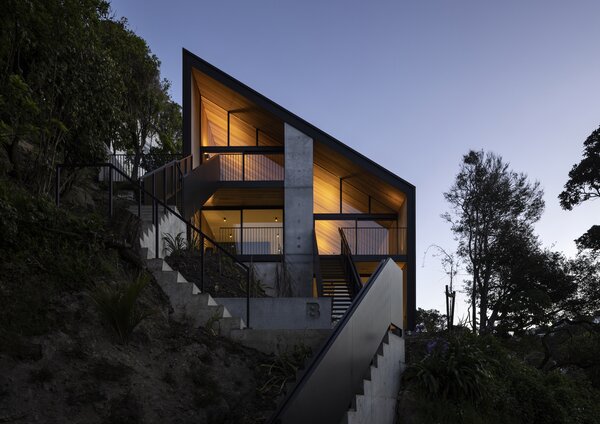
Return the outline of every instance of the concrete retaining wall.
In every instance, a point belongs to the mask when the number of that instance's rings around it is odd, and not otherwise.
[[[250,303],[250,328],[257,329],[276,329],[280,330],[297,329],[331,329],[331,298],[251,298]],[[246,318],[246,298],[214,298],[217,303],[226,307],[233,316]]]

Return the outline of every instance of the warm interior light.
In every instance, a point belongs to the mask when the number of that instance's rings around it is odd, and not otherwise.
[[[278,222],[278,217],[275,217],[274,221],[275,219],[275,222]]]
[[[226,216],[225,218],[224,216],[223,221],[226,222],[227,220]]]
[[[231,239],[232,238],[232,234],[229,234],[229,238]]]

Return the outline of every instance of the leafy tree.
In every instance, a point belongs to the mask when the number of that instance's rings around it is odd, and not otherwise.
[[[570,210],[575,206],[589,200],[600,198],[600,126],[584,141],[584,148],[583,157],[581,161],[573,166],[569,173],[569,179],[565,185],[564,191],[560,193],[559,197],[561,206],[566,210]],[[592,249],[596,251],[600,251],[600,225],[594,225],[582,236],[576,240],[577,244],[580,249]]]
[[[98,37],[98,28],[107,17],[109,7],[107,1],[97,0],[65,1],[57,0],[32,0],[28,1],[8,0],[3,5],[0,20],[0,103],[0,141],[11,162],[13,174],[27,183],[38,193],[47,193],[52,186],[54,167],[58,161],[93,161],[101,159],[104,154],[103,143],[108,143],[114,134],[116,118],[115,107],[123,83],[116,77],[114,64]]]
[[[490,313],[487,321],[489,328],[494,328],[497,333],[506,334],[510,332],[521,333],[535,326],[546,325],[565,315],[577,290],[577,282],[570,271],[570,263],[562,254],[540,248],[538,239],[529,228],[524,228],[520,231],[516,228],[510,228],[500,233],[494,255],[493,271],[488,294],[488,300]]]
[[[539,219],[544,208],[543,193],[538,182],[530,183],[526,175],[509,170],[508,165],[498,155],[481,151],[471,151],[464,156],[459,172],[453,185],[444,195],[451,208],[451,213],[447,213],[442,216],[450,223],[459,243],[458,253],[465,261],[467,270],[472,276],[469,293],[471,299],[473,316],[472,321],[473,331],[477,330],[476,306],[479,305],[479,324],[481,331],[488,331],[494,322],[489,322],[490,303],[494,298],[493,292],[498,290],[495,280],[499,276],[496,272],[496,257],[498,250],[502,249],[502,243],[510,243],[510,239],[506,235],[530,230],[535,222]]]
[[[445,329],[446,320],[446,316],[441,314],[438,310],[434,309],[426,310],[419,307],[416,312],[416,316],[415,318],[418,325],[423,327],[427,333],[432,333],[439,332]]]
[[[103,37],[117,66],[117,71],[125,82],[120,105],[120,124],[113,144],[114,148],[124,150],[134,154],[132,176],[136,178],[143,154],[154,141],[161,146],[160,152],[174,152],[180,148],[181,130],[181,114],[180,107],[170,99],[168,92],[170,85],[168,81],[160,79],[160,62],[156,56],[152,54],[146,42],[127,28],[127,21],[123,19],[119,21],[104,21]]]

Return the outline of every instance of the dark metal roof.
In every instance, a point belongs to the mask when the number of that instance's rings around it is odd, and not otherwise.
[[[363,155],[283,107],[231,76],[187,50],[183,48],[184,71],[187,64],[202,72],[232,90],[236,92],[270,113],[326,146],[348,158],[355,163],[371,172],[383,180],[407,193],[414,193],[415,186]]]

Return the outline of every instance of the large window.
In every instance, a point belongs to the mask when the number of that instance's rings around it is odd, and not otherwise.
[[[206,210],[202,212],[203,231],[224,247],[234,254],[243,255],[276,255],[283,252],[283,209],[246,209],[244,210]]]

